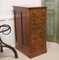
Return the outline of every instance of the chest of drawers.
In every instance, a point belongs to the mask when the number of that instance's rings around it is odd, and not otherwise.
[[[20,51],[27,55],[27,56],[32,57],[43,54],[44,53],[47,51],[46,48],[46,7],[22,7],[14,6],[14,17],[15,25],[15,29],[16,43],[16,48]]]

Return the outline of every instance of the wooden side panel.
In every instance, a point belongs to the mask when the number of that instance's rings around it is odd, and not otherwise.
[[[21,13],[20,9],[15,7],[14,9],[14,13],[15,25],[15,33],[16,41],[16,45],[18,48],[21,44],[22,46],[22,26],[21,17]]]
[[[28,36],[29,38],[28,34],[29,36],[28,31],[29,26],[28,28],[29,23],[28,25],[29,21],[28,23],[29,20],[28,9],[24,8],[22,8],[22,16],[23,28],[23,44],[24,46],[28,46],[29,45],[28,40],[29,39]]]
[[[16,44],[20,44],[24,46],[28,46],[29,44],[29,14],[28,9],[20,7],[15,7],[14,10],[15,23],[16,35]]]

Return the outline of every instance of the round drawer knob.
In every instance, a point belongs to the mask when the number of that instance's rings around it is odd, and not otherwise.
[[[33,40],[36,40],[37,38],[37,36],[33,36]]]

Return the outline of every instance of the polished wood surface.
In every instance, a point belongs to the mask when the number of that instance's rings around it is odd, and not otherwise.
[[[27,56],[32,57],[43,54],[44,53],[47,51],[46,48],[46,7],[28,7],[30,8],[22,7],[14,6],[14,17],[15,25],[15,29],[16,43],[16,48],[20,51],[27,55]]]

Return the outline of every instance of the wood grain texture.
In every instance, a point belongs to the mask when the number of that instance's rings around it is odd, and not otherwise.
[[[16,48],[20,51],[27,55],[27,56],[32,57],[43,54],[44,53],[47,51],[46,48],[46,7],[34,7],[36,8],[32,7],[34,8],[29,7],[31,8],[22,7],[14,6],[14,15],[15,25],[15,29],[16,43]]]

